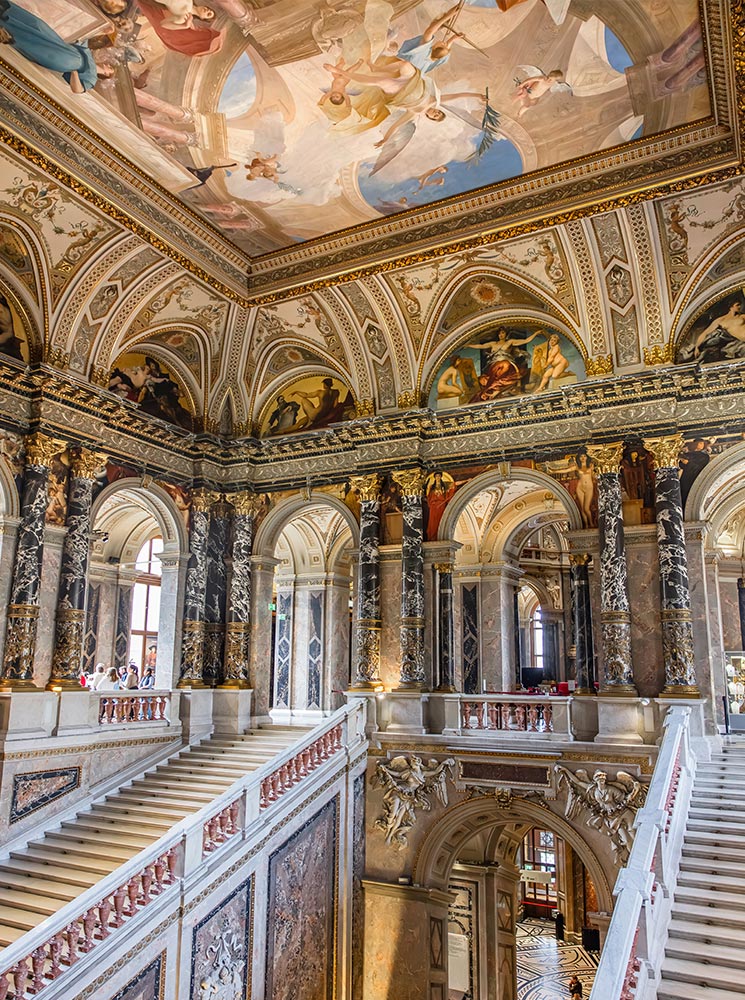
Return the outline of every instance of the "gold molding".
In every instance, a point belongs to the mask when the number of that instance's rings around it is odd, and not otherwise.
[[[671,341],[665,344],[657,344],[651,347],[645,346],[643,350],[644,364],[650,367],[673,364],[674,354],[674,343]]]

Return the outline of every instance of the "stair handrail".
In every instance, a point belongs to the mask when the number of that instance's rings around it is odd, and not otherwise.
[[[300,739],[252,772],[239,778],[226,790],[195,813],[181,820],[159,838],[0,952],[0,1000],[36,997],[49,982],[30,983],[28,993],[24,983],[35,974],[34,957],[44,980],[51,962],[58,970],[50,980],[64,973],[90,949],[85,921],[89,913],[98,912],[90,921],[98,920],[105,937],[196,870],[218,848],[236,836],[236,842],[248,840],[263,823],[263,814],[277,799],[262,804],[262,789],[275,773],[285,771],[289,784],[283,785],[282,794],[292,794],[293,786],[342,751],[346,760],[364,743],[365,706],[363,701],[355,700],[339,709]],[[229,810],[237,800],[240,808],[228,813],[235,830],[208,850],[205,843],[211,823]],[[317,765],[302,775],[292,762],[325,742],[326,754],[316,753]],[[67,931],[74,925],[79,931],[71,944]],[[229,826],[218,821],[218,838],[221,824],[225,833]],[[108,900],[102,915],[99,908]],[[9,993],[12,981],[15,992]],[[19,992],[19,981],[24,984]]]
[[[589,1000],[642,1000],[655,994],[646,989],[657,978],[664,951],[665,932],[670,919],[672,895],[678,870],[691,795],[695,759],[690,744],[690,706],[680,705],[669,708],[663,723],[663,736],[644,806],[638,811],[634,821],[635,837],[626,866],[620,870],[614,888],[615,904]]]

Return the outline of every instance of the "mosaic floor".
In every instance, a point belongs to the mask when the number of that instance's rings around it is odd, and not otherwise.
[[[518,940],[517,972],[518,988],[518,1000],[554,1000],[568,996],[568,983],[571,975],[576,972],[583,985],[585,998],[589,997],[598,961],[597,957],[580,946],[565,944],[556,941],[553,934],[554,926],[552,921],[527,920],[518,924],[517,936]]]

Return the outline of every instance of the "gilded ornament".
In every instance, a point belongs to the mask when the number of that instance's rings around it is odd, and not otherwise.
[[[415,390],[406,390],[399,394],[397,402],[398,408],[402,410],[417,408],[421,405],[421,400],[420,393]]]
[[[373,416],[375,413],[374,399],[367,399],[360,399],[355,404],[355,411],[357,417]]]
[[[26,462],[27,466],[49,467],[54,457],[66,449],[65,442],[49,437],[39,431],[27,437],[25,442]]]
[[[645,346],[643,351],[645,364],[651,367],[672,364],[674,357],[674,345],[670,342],[663,345],[658,344],[651,347]]]
[[[599,355],[585,360],[585,369],[587,377],[594,377],[613,374],[613,365],[611,355]]]
[[[653,454],[655,464],[658,469],[667,468],[677,469],[679,464],[679,457],[683,447],[683,435],[678,433],[673,435],[648,438],[643,439],[644,448]]]
[[[596,475],[619,473],[620,464],[623,451],[623,444],[620,442],[615,443],[596,445],[587,445],[587,452],[589,459],[594,462]]]
[[[218,502],[220,494],[205,488],[195,490],[192,494],[191,501],[192,510],[199,512],[209,512],[212,506]]]
[[[585,552],[578,552],[576,553],[570,553],[569,558],[570,564],[580,566],[587,566],[591,560],[590,554]]]
[[[260,498],[255,494],[247,492],[240,492],[242,493],[227,494],[226,499],[233,507],[236,514],[251,517],[255,517],[263,505]]]
[[[370,475],[350,477],[350,489],[359,493],[360,501],[374,501],[379,500],[382,483],[382,478],[379,474],[375,473]]]
[[[411,469],[392,472],[391,477],[401,489],[402,496],[407,497],[415,497],[421,495],[427,476],[425,472],[419,469]]]
[[[105,454],[81,448],[79,452],[73,456],[71,471],[73,477],[84,479],[96,479],[106,465],[107,457]]]

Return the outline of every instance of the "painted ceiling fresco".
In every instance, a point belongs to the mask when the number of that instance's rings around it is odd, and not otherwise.
[[[168,190],[175,192],[251,254],[260,254],[463,193],[697,120],[710,112],[697,0],[430,0],[210,0],[204,5],[185,0],[9,0],[1,4],[0,25],[7,35],[1,56]]]

